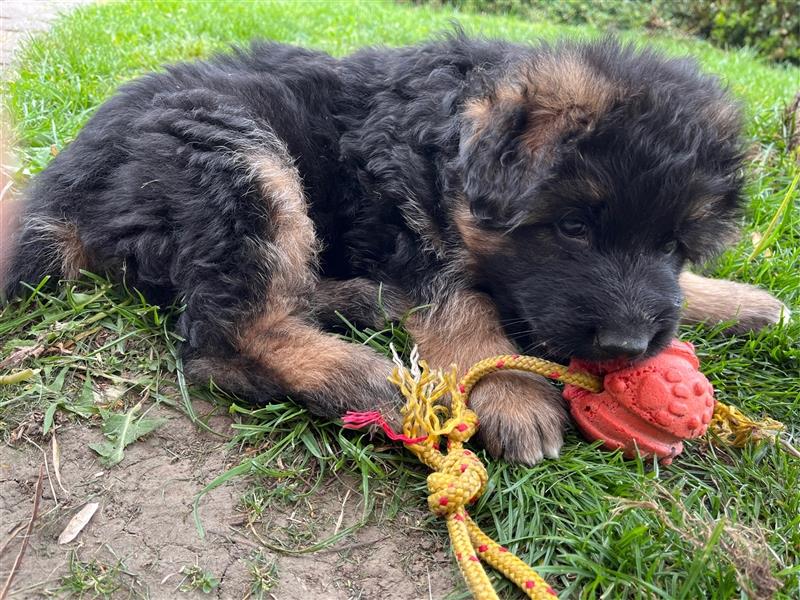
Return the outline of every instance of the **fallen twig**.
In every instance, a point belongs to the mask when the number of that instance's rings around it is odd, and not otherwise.
[[[26,524],[24,521],[18,524],[12,531],[0,547],[0,556],[2,556],[6,548],[17,536],[21,530],[25,528]]]
[[[27,346],[16,350],[0,362],[0,369],[6,369],[15,367],[20,364],[29,357],[37,358],[44,352],[45,347],[41,345],[36,345],[34,346]]]
[[[783,439],[779,439],[779,442],[786,452],[791,453],[795,458],[800,458],[800,451],[787,441]]]
[[[44,472],[44,465],[40,465],[39,473],[35,490],[33,507],[30,519],[24,535],[20,549],[11,568],[10,572],[0,593],[0,600],[5,600],[10,590],[14,578],[19,568],[31,534],[35,520],[37,518],[39,506],[42,495]]]
[[[53,430],[51,436],[51,444],[53,468],[56,480],[61,490],[67,495],[70,493],[64,487],[62,483],[60,471],[61,460],[60,447],[57,440],[55,428]]]

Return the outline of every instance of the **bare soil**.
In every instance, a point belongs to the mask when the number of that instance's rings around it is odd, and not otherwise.
[[[239,460],[225,449],[224,441],[195,427],[185,416],[166,408],[157,409],[169,422],[146,438],[127,447],[122,464],[105,469],[87,444],[100,441],[101,431],[84,423],[63,423],[55,434],[60,453],[60,486],[56,477],[52,444],[29,432],[14,446],[0,446],[0,545],[30,519],[39,467],[45,462],[47,469],[38,517],[9,598],[70,597],[63,585],[71,554],[85,564],[94,560],[110,568],[119,565],[119,588],[111,596],[115,598],[254,598],[251,565],[275,562],[274,584],[262,597],[282,599],[341,599],[442,598],[453,589],[454,575],[442,536],[418,527],[425,513],[412,509],[393,520],[367,524],[331,547],[313,554],[279,555],[261,546],[267,533],[249,528],[240,501],[248,480],[236,479],[206,495],[201,504],[200,516],[208,534],[201,540],[192,520],[192,504],[200,489]],[[310,514],[306,503],[262,515],[261,525],[279,527],[289,521],[315,523],[314,533],[321,539],[358,521],[362,507],[359,492],[344,478],[330,479],[316,495]],[[73,542],[61,546],[57,540],[68,521],[89,501],[100,505],[96,514]],[[207,595],[198,590],[184,591],[188,583],[181,570],[196,565],[219,580],[219,586]],[[24,530],[15,535],[0,556],[0,583],[7,577],[22,541]],[[229,426],[226,417],[215,417],[211,426],[222,432]]]

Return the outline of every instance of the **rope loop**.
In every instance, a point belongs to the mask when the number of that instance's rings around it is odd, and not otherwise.
[[[454,423],[446,423],[444,429],[449,440],[453,443],[457,443],[462,444],[471,438],[477,431],[479,421],[476,413],[469,409],[465,409],[459,420],[452,420]]]

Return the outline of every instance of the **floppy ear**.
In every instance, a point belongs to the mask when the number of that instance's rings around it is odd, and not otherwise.
[[[469,203],[470,209],[478,224],[488,227],[508,228],[525,221],[524,198],[534,191],[540,181],[544,165],[537,165],[533,154],[522,146],[522,139],[529,124],[528,105],[522,91],[507,88],[488,97],[472,100],[467,103],[463,112],[459,157],[459,170],[462,175],[463,192]]]
[[[525,222],[533,211],[537,192],[563,156],[594,128],[597,117],[588,107],[576,104],[572,98],[559,98],[551,93],[533,91],[526,85],[509,85],[499,88],[490,96],[468,101],[462,114],[462,126],[459,153],[459,164],[464,194],[469,202],[472,213],[477,222],[486,227],[509,228]]]
[[[564,155],[572,150],[580,140],[591,132],[600,118],[611,109],[620,93],[615,85],[589,65],[579,49],[565,46],[538,55],[513,67],[486,95],[467,101],[463,109],[459,159],[465,195],[478,222],[489,226],[506,227],[525,222],[533,206],[538,191]]]

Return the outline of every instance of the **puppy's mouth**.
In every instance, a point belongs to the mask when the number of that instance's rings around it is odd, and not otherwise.
[[[677,319],[667,318],[656,318],[629,323],[607,322],[601,325],[594,319],[590,317],[585,320],[553,322],[545,318],[539,317],[526,320],[527,330],[510,331],[511,336],[526,353],[566,364],[573,359],[620,366],[633,364],[652,357],[662,351],[676,334]]]

